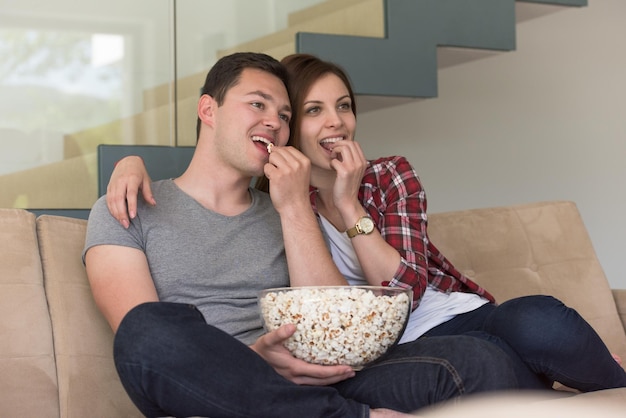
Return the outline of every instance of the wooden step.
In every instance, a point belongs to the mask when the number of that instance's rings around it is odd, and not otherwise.
[[[278,59],[295,52],[295,35],[299,32],[307,32],[378,37],[384,37],[383,0],[331,0],[294,13],[290,15],[288,28],[275,33],[260,37],[252,41],[240,44],[235,47],[219,51],[216,59],[234,52],[250,51],[266,53]],[[173,86],[169,83],[157,86],[144,92],[144,105],[146,109],[163,105],[172,101]],[[197,97],[206,77],[207,71],[180,78],[177,84],[177,97],[181,98],[190,96]]]

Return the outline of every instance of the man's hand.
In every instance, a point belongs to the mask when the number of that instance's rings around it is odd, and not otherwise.
[[[347,285],[346,280],[337,268],[326,245],[315,214],[310,204],[309,190],[311,167],[311,161],[299,151],[292,147],[274,147],[269,158],[269,162],[265,164],[264,171],[270,183],[270,195],[272,202],[280,217],[291,286],[326,285]]]
[[[311,166],[310,160],[299,151],[290,146],[288,147],[274,147],[268,162],[265,166],[264,171],[270,182],[270,195],[274,206],[279,213],[292,208],[299,210],[306,209],[310,211],[310,202],[308,197]]]
[[[145,201],[152,205],[156,204],[150,188],[151,180],[141,157],[135,156],[128,156],[117,162],[107,187],[107,192],[106,199],[108,208],[112,215],[124,228],[128,228],[130,224],[130,220],[136,216],[137,208],[137,200],[140,190]]]
[[[262,336],[250,347],[268,362],[280,375],[297,384],[322,386],[320,385],[330,385],[354,376],[355,373],[350,366],[324,366],[311,364],[293,357],[283,345],[283,342],[289,338],[295,331],[295,326],[291,324],[287,324],[278,329],[266,334]]]

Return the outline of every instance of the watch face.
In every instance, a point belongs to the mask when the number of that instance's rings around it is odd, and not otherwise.
[[[368,217],[364,217],[359,220],[359,224],[360,228],[364,234],[368,234],[372,232],[374,228],[374,224],[372,219]]]

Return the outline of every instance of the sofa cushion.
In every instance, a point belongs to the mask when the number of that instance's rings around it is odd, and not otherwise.
[[[112,358],[113,334],[108,324],[97,308],[93,299],[81,256],[84,243],[87,222],[83,220],[49,215],[43,215],[36,219],[41,257],[44,270],[44,279],[52,323],[57,363],[61,416],[138,417],[142,416],[128,397],[119,380]]]
[[[429,235],[431,240],[450,260],[458,269],[492,293],[499,303],[517,296],[536,294],[553,295],[575,309],[590,323],[603,339],[611,351],[626,359],[626,336],[620,320],[609,284],[598,260],[589,236],[574,202],[559,201],[534,203],[509,207],[478,209],[436,214],[429,216]]]
[[[57,382],[51,324],[45,294],[35,226],[35,216],[27,211],[16,209],[0,209],[0,265],[2,269],[0,276],[0,353],[0,415],[8,417],[40,416],[42,410],[46,416],[59,416],[59,408]]]

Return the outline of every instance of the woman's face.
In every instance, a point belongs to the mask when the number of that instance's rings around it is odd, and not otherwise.
[[[352,102],[348,90],[340,78],[330,73],[323,76],[314,83],[304,99],[300,129],[300,151],[310,159],[313,166],[330,169],[331,152],[336,143],[343,140],[353,141],[356,125],[356,119],[352,109]]]

